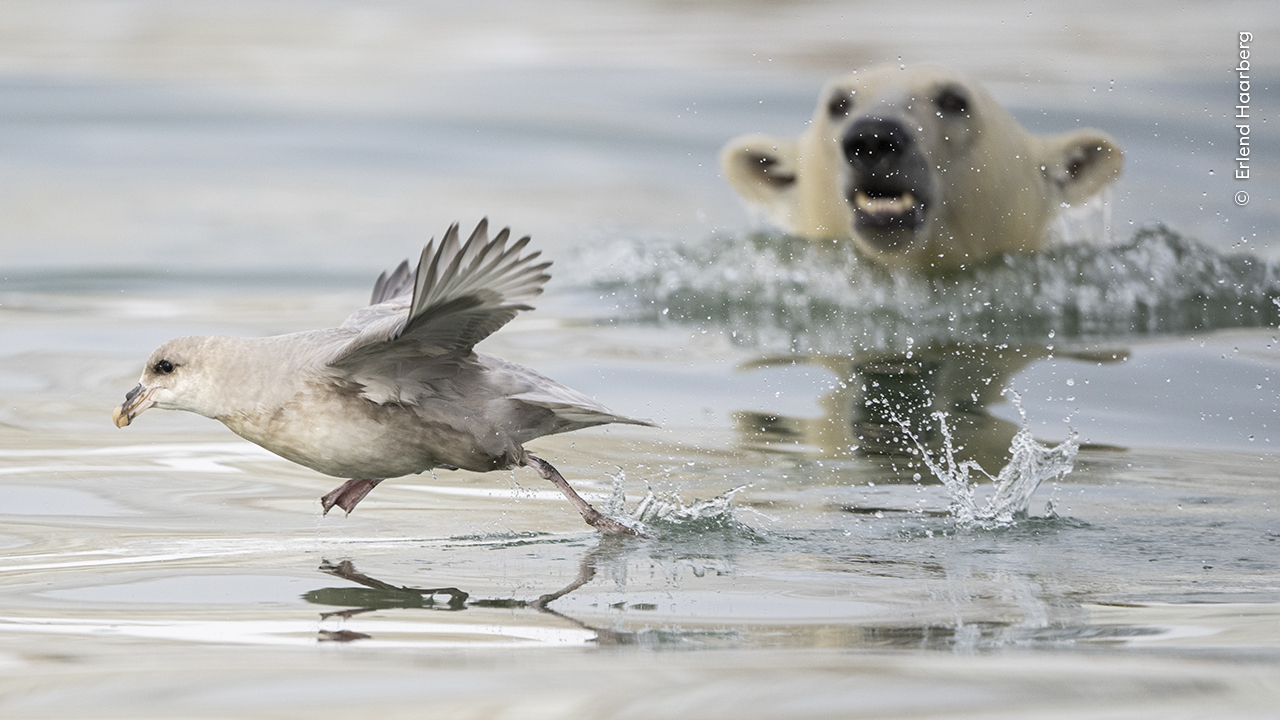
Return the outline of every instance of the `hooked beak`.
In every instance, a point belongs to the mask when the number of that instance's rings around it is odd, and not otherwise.
[[[147,388],[140,383],[125,395],[125,402],[116,408],[113,413],[113,422],[119,428],[123,428],[129,425],[133,419],[155,403],[153,396],[157,388]]]

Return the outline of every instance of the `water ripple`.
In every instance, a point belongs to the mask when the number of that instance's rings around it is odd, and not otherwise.
[[[640,322],[673,322],[723,328],[737,343],[762,349],[833,353],[880,350],[903,352],[928,343],[1041,344],[1063,339],[1185,333],[1207,329],[1274,326],[1280,322],[1280,263],[1242,254],[1226,255],[1159,225],[1141,230],[1126,242],[1108,246],[1080,242],[1061,245],[1042,252],[998,257],[977,267],[949,275],[931,277],[890,273],[864,262],[847,243],[815,243],[799,238],[760,234],[743,238],[717,234],[694,243],[660,238],[624,239],[581,251],[584,284],[612,299],[619,318]]]

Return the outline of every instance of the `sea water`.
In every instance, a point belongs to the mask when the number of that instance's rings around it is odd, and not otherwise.
[[[1229,67],[1242,22],[1260,38],[1280,36],[1269,5],[1041,7],[928,5],[919,11],[833,4],[484,3],[462,10],[429,3],[61,3],[51,0],[0,9],[0,716],[11,717],[652,717],[1275,717],[1278,658],[1277,311],[1274,139],[1259,125],[1251,203],[1233,204]],[[426,474],[386,481],[349,516],[321,515],[317,499],[336,482],[257,450],[206,418],[152,410],[121,431],[108,420],[155,345],[185,334],[266,335],[335,325],[367,300],[373,279],[448,227],[484,217],[525,234],[554,262],[548,293],[480,349],[536,369],[626,414],[654,417],[661,428],[605,427],[530,443],[593,502],[642,517],[652,537],[602,539],[530,471]],[[1028,127],[1045,134],[1090,125],[1110,132],[1126,150],[1126,172],[1104,204],[1068,219],[1054,248],[935,279],[893,275],[865,265],[844,246],[812,245],[751,222],[715,167],[718,147],[742,132],[801,133],[825,79],[861,65],[920,61],[955,65],[980,78]],[[1259,77],[1275,75],[1259,43]]]

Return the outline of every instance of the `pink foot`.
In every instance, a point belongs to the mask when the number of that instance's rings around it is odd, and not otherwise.
[[[331,508],[336,505],[349,514],[368,493],[381,482],[381,479],[350,479],[342,485],[325,495],[321,499],[324,515],[328,513]]]

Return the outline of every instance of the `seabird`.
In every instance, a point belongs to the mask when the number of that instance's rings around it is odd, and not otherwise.
[[[523,444],[538,437],[611,423],[653,426],[650,421],[617,415],[584,395],[523,367],[473,351],[473,346],[531,307],[523,302],[541,294],[551,262],[537,262],[541,252],[522,253],[530,239],[527,235],[508,246],[509,228],[489,240],[487,218],[460,244],[455,223],[438,243],[427,243],[414,272],[407,261],[376,279],[370,305],[349,316],[339,327],[268,337],[185,336],[167,342],[150,355],[139,381],[112,416],[121,429],[149,407],[194,412],[221,422],[238,435],[282,457],[325,474],[350,479],[320,499],[326,514],[335,505],[349,513],[382,480],[440,468],[484,472],[526,465],[554,484],[590,524],[604,534],[640,534],[622,521],[604,515],[578,495],[551,464],[525,450]]]

